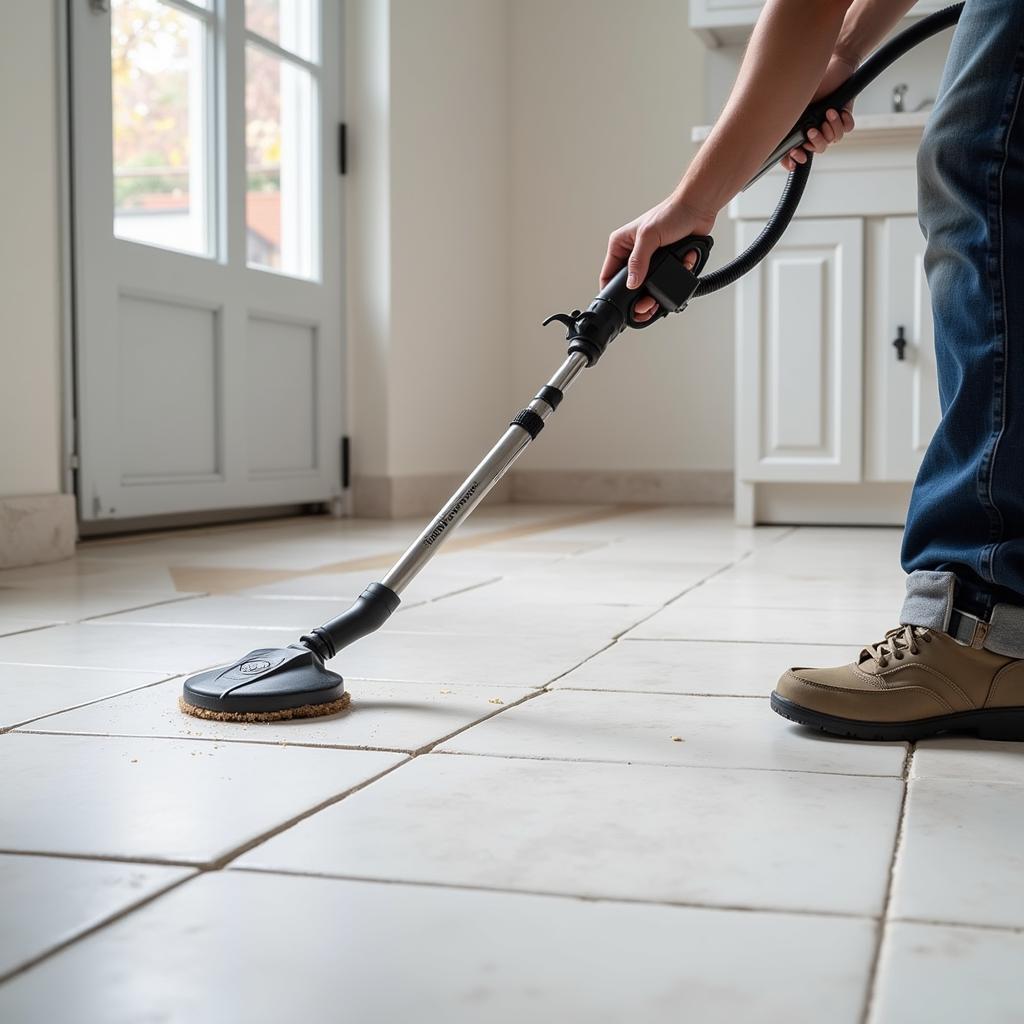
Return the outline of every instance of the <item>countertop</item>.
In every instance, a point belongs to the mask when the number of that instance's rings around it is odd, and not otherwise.
[[[925,110],[920,112],[893,113],[855,114],[855,130],[842,141],[844,145],[855,141],[864,142],[878,142],[894,136],[909,134],[919,137],[931,111]],[[701,125],[693,128],[691,132],[691,141],[702,142],[708,137],[713,125]]]

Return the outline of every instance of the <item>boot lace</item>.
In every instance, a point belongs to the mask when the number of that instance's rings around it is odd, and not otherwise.
[[[919,643],[931,643],[932,637],[927,629],[911,625],[903,625],[888,631],[882,641],[862,649],[860,657],[861,664],[866,658],[876,662],[879,668],[885,669],[888,665],[890,658],[900,661],[907,654],[916,655],[920,652]]]

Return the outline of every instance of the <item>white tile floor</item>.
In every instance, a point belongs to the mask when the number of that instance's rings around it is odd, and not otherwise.
[[[296,520],[84,545],[73,561],[0,575],[0,1021],[276,1021],[659,1022],[992,1022],[1024,1019],[1017,978],[1024,951],[1024,747],[953,740],[905,745],[832,742],[773,717],[765,698],[787,665],[843,662],[895,623],[900,597],[897,530],[735,529],[724,511],[506,507],[481,510],[462,533],[467,542],[435,559],[386,628],[336,659],[354,694],[350,711],[332,718],[261,726],[198,721],[176,711],[182,674],[236,657],[252,647],[287,643],[355,595],[422,524]]]

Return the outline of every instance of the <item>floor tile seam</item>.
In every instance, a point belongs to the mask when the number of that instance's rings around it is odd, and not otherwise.
[[[549,692],[544,688],[538,688],[523,695],[518,699],[508,704],[497,706],[495,710],[481,719],[476,719],[457,728],[447,735],[439,739],[423,745],[415,750],[412,755],[415,758],[433,752],[440,744],[445,743],[467,731],[504,713],[515,708],[519,707],[528,701],[533,700]]]
[[[596,693],[610,693],[641,696],[668,696],[721,698],[765,701],[769,699],[770,694],[715,693],[696,691],[629,689],[611,687],[583,686],[575,686],[563,685],[555,688],[550,692],[562,691]]]
[[[151,734],[127,732],[86,732],[19,728],[11,731],[19,735],[111,739],[119,739],[165,741],[244,745],[267,747],[324,750],[339,750],[349,752],[386,753],[411,755],[415,748],[286,741],[265,739],[214,737],[207,736]]]
[[[430,750],[422,752],[451,757],[479,757],[500,760],[589,765],[632,766],[676,770],[725,771],[759,773],[778,773],[790,775],[807,775],[857,779],[877,779],[899,781],[901,776],[894,774],[874,774],[862,772],[847,772],[792,768],[761,768],[749,766],[738,766],[633,760],[612,760],[600,758],[578,758],[454,750]]]
[[[0,855],[30,858],[46,858],[79,861],[160,867],[171,867],[186,868],[198,871],[204,870],[204,862],[177,858],[166,858],[108,853],[92,853],[80,851],[69,852],[62,850],[5,848],[0,846]]]
[[[476,724],[475,722],[458,729],[444,738],[413,752],[369,779],[365,780],[341,793],[333,796],[252,839],[207,864],[203,869],[207,871],[222,870],[239,857],[267,841],[295,826],[304,820],[368,787],[374,783],[416,760],[424,754],[430,753],[437,744],[448,740]],[[491,718],[540,695],[544,691],[537,691],[526,694],[514,703],[498,708]]]
[[[96,704],[122,697],[126,695],[166,684],[182,677],[184,673],[177,673],[172,675],[120,691],[41,715],[7,726],[0,727],[0,734],[17,731],[34,732],[38,730],[25,730],[24,726],[63,714]]]
[[[727,639],[719,638],[649,636],[619,636],[616,640],[631,642],[675,643],[712,643],[729,645],[740,644],[749,644],[779,646],[802,646],[852,648],[857,646],[856,642],[833,641],[829,642],[815,641],[810,644],[803,640],[794,639],[778,640],[758,639],[752,640],[731,638]]]
[[[0,667],[46,668],[50,669],[83,670],[101,672],[143,672],[164,673],[166,677],[159,682],[164,682],[177,676],[193,674],[207,669],[223,665],[223,661],[210,662],[194,668],[186,669],[165,667],[161,668],[132,666],[127,668],[123,665],[87,665],[66,663],[40,662],[8,662],[0,661]]]
[[[269,632],[301,632],[304,627],[282,626],[244,625],[224,623],[137,621],[105,621],[103,616],[66,624],[106,629],[143,627],[173,630],[187,629],[220,630],[228,629],[243,630],[254,633]]]
[[[97,629],[132,628],[140,627],[152,629],[156,628],[170,631],[186,629],[215,630],[243,630],[254,634],[274,632],[300,632],[308,627],[247,625],[220,623],[138,621],[104,621],[100,619],[91,619],[73,623],[55,623],[54,626],[69,625],[79,625]],[[493,630],[463,631],[452,632],[441,629],[405,629],[388,631],[391,635],[400,634],[405,636],[484,637],[494,637],[500,635]],[[595,631],[589,637],[585,632],[566,629],[556,631],[536,632],[517,631],[517,636],[527,640],[549,640],[570,633],[575,636],[600,641],[615,640],[620,634],[609,635]],[[627,631],[635,626],[628,626]]]
[[[389,886],[405,886],[467,892],[479,892],[513,896],[534,897],[593,904],[605,904],[704,910],[718,912],[780,915],[821,919],[877,922],[877,916],[869,913],[821,909],[801,909],[772,905],[762,906],[726,903],[707,903],[696,900],[670,900],[640,897],[583,894],[553,890],[516,888],[483,884],[359,875],[242,865],[226,869],[256,875],[315,879],[327,881],[355,882]]]
[[[355,602],[360,595],[357,593],[347,597],[291,594],[246,594],[238,592],[230,596],[253,600],[268,601],[272,600],[300,602]],[[406,610],[426,606],[448,598],[471,592],[500,582],[504,577],[496,576],[495,577],[475,582],[437,596],[414,601],[403,601],[397,610]]]
[[[748,558],[752,555],[752,550],[743,553],[738,557],[722,565],[707,575],[689,585],[676,595],[659,605],[656,609],[633,624],[627,629],[615,635],[614,640],[626,639],[626,635],[636,629],[680,600],[685,596],[696,591],[711,580],[728,571]]]
[[[604,641],[601,647],[572,666],[545,682],[540,689],[546,692],[551,692],[550,687],[560,679],[564,678],[571,673],[585,665],[598,656],[612,649],[619,642],[615,639]]]
[[[955,778],[939,776],[911,776],[907,781],[909,786],[915,787],[920,784],[938,784],[944,787],[952,787],[956,789],[964,789],[975,786],[992,786],[1011,789],[1024,787],[1024,778],[1016,780],[1001,778],[971,779],[960,777]]]
[[[416,759],[416,754],[403,756],[394,764],[373,775],[309,807],[253,837],[215,858],[202,864],[200,869],[205,872],[213,872],[222,870],[234,860],[260,845],[329,807],[334,805],[362,790]]]
[[[27,635],[28,633],[41,632],[66,624],[65,622],[59,621],[46,621],[41,624],[29,626],[23,629],[17,629],[10,632],[0,632],[0,640],[6,639],[10,637]]]
[[[207,598],[209,594],[196,592],[188,594],[179,594],[156,601],[148,601],[144,603],[123,608],[113,611],[105,612],[76,619],[63,620],[62,624],[92,623],[102,618],[173,604],[180,604]]]
[[[932,927],[958,928],[988,931],[1003,934],[1024,935],[1024,924],[1016,925],[994,924],[990,922],[970,922],[924,917],[917,915],[891,915],[887,921],[887,925],[906,924],[920,925]]]
[[[75,932],[59,942],[0,975],[0,986],[26,972],[75,944],[110,926],[199,876],[202,872],[194,871],[181,878],[160,887],[155,891],[133,901],[90,925]]]
[[[909,780],[912,772],[915,749],[915,745],[912,741],[908,746],[902,770],[902,792],[895,833],[886,882],[886,887],[881,915],[878,921],[876,940],[870,967],[862,1014],[862,1024],[871,1024],[876,1004],[882,956],[888,932],[896,871],[904,838],[909,801]]]
[[[363,683],[368,684],[388,684],[418,687],[457,687],[465,689],[481,690],[488,689],[526,689],[538,691],[544,688],[545,684],[532,684],[516,682],[489,682],[485,683],[462,681],[426,681],[409,678],[397,678],[378,676],[369,677],[351,676],[345,675],[346,689],[349,684]]]

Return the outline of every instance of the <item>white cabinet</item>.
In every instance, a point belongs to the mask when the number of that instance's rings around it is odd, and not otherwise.
[[[813,481],[852,482],[860,479],[862,438],[861,349],[863,302],[863,260],[862,221],[853,218],[804,220],[794,223],[772,253],[741,283],[737,308],[737,334],[740,345],[737,361],[738,472],[745,481]],[[759,224],[740,223],[738,245],[744,248],[756,238]]]
[[[745,42],[764,5],[765,0],[690,0],[690,25],[710,47]],[[948,6],[949,0],[919,0],[907,17],[913,17],[927,15]]]
[[[914,477],[939,418],[930,298],[923,270],[924,239],[918,226],[915,163],[923,120],[918,114],[872,119],[818,162],[797,216],[768,258],[736,285],[736,513],[738,522],[783,522],[902,523]],[[752,242],[775,206],[783,181],[782,172],[774,171],[732,202],[738,250]]]
[[[869,330],[866,336],[865,447],[864,479],[871,481],[908,481],[914,478],[926,448],[940,418],[930,300],[923,267],[924,240],[916,218],[903,215],[869,223],[869,266],[871,274],[867,295]]]

